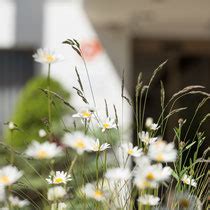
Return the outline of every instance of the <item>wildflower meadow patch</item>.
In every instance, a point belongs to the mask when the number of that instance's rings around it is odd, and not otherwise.
[[[68,39],[62,43],[72,48],[83,61],[89,86],[87,90],[83,88],[83,82],[80,77],[79,70],[75,69],[79,87],[74,87],[79,98],[83,101],[84,107],[73,107],[67,99],[59,93],[52,89],[51,68],[56,62],[62,62],[63,56],[49,49],[38,49],[34,57],[35,61],[45,65],[48,70],[46,81],[46,87],[41,86],[38,90],[45,98],[45,102],[41,104],[47,109],[46,119],[38,119],[43,121],[42,127],[38,126],[33,127],[38,139],[31,140],[23,139],[18,144],[21,148],[15,146],[13,136],[17,133],[28,133],[16,122],[11,121],[5,124],[7,131],[6,139],[0,143],[4,163],[0,168],[0,209],[27,209],[62,210],[69,209],[124,210],[181,209],[207,209],[207,203],[208,177],[207,173],[208,155],[208,147],[201,156],[198,155],[201,147],[206,140],[202,125],[208,120],[210,113],[206,113],[199,123],[193,136],[188,136],[189,132],[194,125],[194,119],[204,104],[209,103],[210,95],[204,91],[203,87],[198,85],[186,87],[174,94],[166,102],[164,85],[161,81],[160,88],[160,103],[161,111],[156,121],[150,116],[144,116],[151,84],[167,63],[163,62],[152,74],[148,84],[144,84],[142,73],[138,75],[135,93],[135,98],[131,99],[123,94],[124,86],[124,77],[122,81],[121,103],[128,103],[133,111],[134,124],[130,127],[125,129],[119,122],[119,113],[115,106],[109,108],[106,102],[104,107],[106,115],[102,118],[97,109],[97,105],[88,69],[79,44],[75,39]],[[195,109],[191,119],[180,119],[172,130],[174,139],[165,139],[165,134],[170,117],[183,112],[187,107],[176,107],[177,103],[181,98],[196,94],[201,95],[202,99]],[[68,107],[71,120],[67,125],[60,116],[59,121],[59,138],[54,134],[58,124],[54,122],[56,114],[56,107],[61,106],[65,106],[65,114]],[[132,139],[122,138],[128,130],[134,134]],[[114,116],[110,116],[109,109],[114,109]],[[91,98],[86,97],[86,91],[90,91]],[[193,156],[189,155],[193,152]],[[33,121],[30,130],[33,126]]]

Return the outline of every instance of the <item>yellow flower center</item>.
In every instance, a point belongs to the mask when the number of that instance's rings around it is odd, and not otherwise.
[[[179,202],[179,207],[184,208],[189,208],[190,202],[189,204],[189,200],[185,199],[181,199]]]
[[[63,178],[59,177],[58,177],[54,179],[54,183],[59,184],[63,182],[64,181]]]
[[[83,140],[82,139],[78,139],[77,141],[76,139],[75,146],[76,148],[80,148],[81,149],[85,148],[86,145],[85,144]]]
[[[103,196],[103,192],[99,190],[96,190],[94,195],[95,195],[96,198],[99,198]]]
[[[0,183],[4,184],[8,184],[10,180],[8,176],[3,176],[1,177],[0,178]]]
[[[46,61],[50,63],[51,62],[55,61],[55,57],[53,55],[47,54],[45,57],[46,60],[48,60]]]
[[[146,175],[146,179],[150,181],[153,181],[155,178],[154,174],[151,172],[150,172]]]
[[[37,156],[39,159],[43,159],[48,157],[48,153],[46,151],[42,150],[40,150],[39,152],[38,150]]]
[[[91,113],[87,111],[83,111],[85,112],[82,112],[82,116],[86,118],[90,117],[91,115]]]
[[[108,123],[104,123],[103,126],[105,128],[109,128],[110,126]]]
[[[128,149],[128,154],[131,155],[134,153],[133,150],[134,149]]]
[[[161,153],[156,156],[156,161],[160,162],[164,161],[164,158],[163,153],[162,155]]]

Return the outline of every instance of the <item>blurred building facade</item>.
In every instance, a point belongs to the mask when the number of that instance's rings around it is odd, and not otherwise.
[[[2,30],[0,37],[0,47],[1,53],[5,49],[13,50],[17,49],[33,51],[38,47],[44,46],[53,47],[57,47],[61,42],[67,38],[77,38],[77,31],[81,30],[81,25],[77,22],[84,13],[77,13],[78,5],[83,5],[86,13],[96,32],[91,33],[90,37],[97,37],[99,39],[112,62],[105,58],[109,70],[103,70],[104,74],[92,72],[91,75],[95,81],[102,77],[106,79],[100,82],[99,89],[96,83],[94,83],[95,89],[100,90],[96,93],[96,97],[100,97],[105,85],[110,86],[106,94],[102,96],[98,106],[102,106],[104,97],[108,98],[110,104],[119,102],[120,98],[120,87],[122,71],[125,70],[125,83],[130,97],[133,97],[133,92],[137,76],[141,70],[147,82],[154,69],[164,60],[169,59],[167,68],[161,76],[166,88],[170,94],[182,88],[186,85],[195,84],[200,84],[207,87],[207,93],[210,89],[209,83],[210,73],[210,1],[185,0],[181,2],[165,0],[134,0],[130,1],[122,0],[115,1],[109,0],[104,1],[100,0],[88,0],[84,1],[72,0],[35,0],[0,0],[0,26]],[[66,76],[68,72],[74,68],[79,62],[74,58],[69,49],[58,47],[67,57],[70,61],[63,64],[59,64],[54,74],[67,88],[71,89],[75,79]],[[5,92],[1,92],[1,96],[0,100],[1,104],[0,116],[1,123],[9,118],[9,112],[13,109],[16,93],[12,102],[5,102],[6,98],[10,98],[10,94],[7,90],[7,96],[2,97]],[[158,103],[159,93],[159,83],[154,85],[153,92],[149,101],[148,108],[148,112],[155,117],[156,111],[153,107],[159,107]],[[38,68],[31,63],[32,70],[19,87],[24,84],[27,79],[35,74],[39,74]],[[129,108],[126,108],[126,116],[131,116]],[[89,67],[96,65],[89,61]],[[1,107],[7,107],[10,111],[6,111]],[[43,68],[40,72],[45,72]],[[6,88],[1,87],[1,91]],[[6,86],[11,87],[9,83]],[[77,103],[76,98],[74,103]],[[2,75],[2,69],[0,69]]]

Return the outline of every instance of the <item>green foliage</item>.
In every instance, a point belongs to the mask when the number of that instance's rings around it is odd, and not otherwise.
[[[16,123],[19,129],[18,131],[13,131],[12,137],[10,131],[5,131],[4,138],[8,144],[17,148],[23,148],[34,139],[42,141],[38,134],[39,129],[43,129],[47,130],[46,124],[46,120],[48,116],[47,96],[41,89],[45,89],[47,86],[47,80],[45,76],[40,76],[34,78],[29,81],[23,89],[21,93],[11,120]],[[71,110],[66,106],[57,98],[53,97],[52,114],[52,120],[53,122],[52,129],[55,136],[59,136],[62,129],[60,123],[61,118]],[[51,90],[61,96],[64,100],[68,101],[71,95],[63,88],[61,84],[55,80],[51,79]]]

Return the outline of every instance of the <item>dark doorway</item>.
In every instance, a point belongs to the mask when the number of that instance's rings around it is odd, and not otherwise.
[[[164,69],[154,81],[151,87],[146,108],[146,117],[150,116],[157,120],[161,110],[160,103],[160,80],[163,81],[166,92],[166,100],[174,94],[186,86],[193,85],[201,85],[207,87],[203,90],[210,94],[210,41],[197,41],[177,40],[179,41],[171,40],[153,40],[134,38],[133,41],[133,73],[135,81],[140,71],[143,72],[143,80],[147,85],[154,69],[158,67],[160,63],[168,59],[168,62]],[[196,107],[204,96],[193,95],[179,101],[176,107],[189,107],[186,111],[180,113],[170,119],[166,131],[164,138],[167,140],[172,141],[174,136],[173,127],[177,126],[177,122],[179,118],[186,118],[190,121],[194,113]],[[188,138],[190,140],[196,129],[200,120],[203,118],[206,113],[210,112],[209,101],[200,111],[194,122],[194,127],[190,130]],[[205,135],[207,136],[204,147],[207,148],[208,144],[208,138],[210,138],[209,120],[201,127],[201,131],[205,131]]]
[[[27,80],[31,78],[34,74],[34,68],[32,54],[33,54],[33,50],[29,49],[15,49],[3,50],[4,49],[0,50],[0,136],[2,133],[3,125],[6,121],[10,120],[11,115],[17,99],[19,91],[23,87]]]

